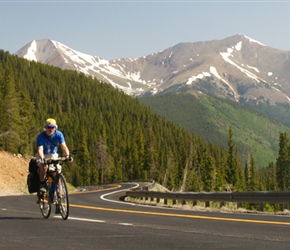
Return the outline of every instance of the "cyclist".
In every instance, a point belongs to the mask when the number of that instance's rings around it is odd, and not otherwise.
[[[67,157],[70,162],[71,160],[68,147],[67,147],[63,133],[57,129],[58,127],[56,123],[56,120],[52,118],[48,118],[46,121],[44,131],[39,134],[36,139],[37,151],[36,159],[37,159],[38,170],[40,181],[40,185],[39,192],[47,192],[47,185],[45,180],[46,176],[46,171],[48,170],[48,166],[45,163],[44,159],[49,158],[58,158],[58,145],[60,145],[63,154]]]

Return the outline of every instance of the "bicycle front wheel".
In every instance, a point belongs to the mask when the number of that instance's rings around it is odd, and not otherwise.
[[[51,202],[48,194],[47,192],[45,193],[38,193],[39,208],[40,208],[41,213],[45,219],[49,218],[51,211]]]
[[[63,175],[61,173],[59,176],[58,186],[57,190],[58,204],[60,209],[60,213],[63,220],[65,220],[68,218],[69,214],[69,200],[67,187],[65,179]]]

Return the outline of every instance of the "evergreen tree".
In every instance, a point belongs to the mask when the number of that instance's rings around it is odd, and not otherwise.
[[[139,120],[138,123],[136,131],[136,136],[135,138],[137,150],[135,152],[135,157],[137,160],[135,167],[137,173],[135,178],[146,179],[144,174],[144,170],[145,152],[145,140],[143,132],[142,134],[142,130]]]
[[[91,165],[90,156],[87,144],[87,135],[84,129],[82,129],[80,139],[79,145],[80,143],[79,149],[77,161],[78,160],[77,176],[79,176],[79,180],[76,182],[78,182],[83,186],[91,185],[91,181],[90,183],[91,177],[90,178],[91,172],[90,174]]]
[[[184,174],[181,188],[180,190],[181,192],[184,191],[188,190],[189,183],[188,182],[188,178],[190,170],[191,166],[192,168],[193,156],[194,147],[193,142],[193,135],[191,134],[189,138],[189,151],[188,156],[186,160],[186,164],[184,170]]]
[[[235,148],[235,152],[236,166],[236,179],[235,190],[238,191],[243,191],[245,188],[245,182],[244,169],[241,163],[240,157],[238,152],[237,148]]]
[[[220,150],[217,148],[215,148],[215,152],[216,158],[215,156],[216,161],[215,168],[215,176],[216,174],[215,181],[215,191],[223,191],[225,187],[226,182],[225,177],[225,170],[227,159],[227,154],[225,150]]]
[[[111,158],[107,150],[107,147],[101,135],[97,143],[96,150],[96,163],[95,165],[97,170],[99,171],[100,175],[100,180],[101,184],[105,183],[107,181],[105,180],[110,180],[111,174],[110,175],[111,169]]]
[[[257,175],[256,171],[254,158],[252,154],[251,154],[250,158],[250,162],[249,177],[248,183],[249,185],[249,190],[253,191],[257,190]]]
[[[155,149],[155,137],[153,131],[153,125],[151,121],[149,121],[147,125],[147,141],[145,151],[145,159],[144,166],[148,173],[148,175],[149,179],[153,179],[155,175],[156,169],[156,165],[155,158],[156,154]]]
[[[244,170],[245,182],[245,189],[248,190],[249,190],[249,187],[250,183],[249,185],[250,176],[250,172],[248,164],[248,162],[246,161]]]
[[[280,132],[279,143],[279,151],[277,160],[276,164],[277,168],[277,180],[278,188],[281,190],[287,190],[289,186],[290,171],[289,152],[289,139],[287,134],[285,133]]]
[[[20,96],[20,103],[19,107],[20,115],[20,123],[21,128],[20,133],[19,133],[22,139],[22,143],[19,147],[18,153],[19,152],[25,155],[26,155],[32,152],[34,156],[36,152],[34,152],[36,149],[35,145],[33,145],[29,142],[36,140],[35,134],[39,131],[39,129],[34,122],[33,118],[34,116],[34,109],[33,105],[30,100],[29,94],[24,92],[22,92]]]
[[[267,190],[271,191],[278,190],[277,180],[276,165],[272,162],[268,165],[267,169],[267,173],[266,177],[267,175],[266,186]]]
[[[214,185],[214,177],[215,179],[214,170],[215,167],[214,160],[210,155],[207,155],[205,165],[203,176],[204,190],[207,192],[213,191]]]
[[[21,127],[20,118],[19,99],[16,93],[15,84],[9,69],[3,80],[3,88],[4,96],[2,106],[3,104],[3,108],[2,115],[3,113],[2,121],[4,124],[0,138],[4,146],[4,150],[15,153],[19,152],[20,147],[23,142],[21,136]]]
[[[233,132],[231,126],[229,129],[228,149],[227,165],[226,170],[226,175],[225,177],[228,185],[230,185],[235,186],[237,179],[237,164],[236,159],[234,153],[234,144],[232,139],[233,135]]]

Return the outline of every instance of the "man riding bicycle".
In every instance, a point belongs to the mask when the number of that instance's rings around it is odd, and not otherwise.
[[[62,152],[68,159],[70,161],[70,157],[69,150],[65,142],[65,139],[63,133],[57,129],[56,119],[50,118],[46,120],[45,128],[43,132],[38,135],[36,140],[37,150],[37,156],[36,154],[38,170],[40,181],[40,186],[39,191],[43,193],[47,191],[47,185],[45,180],[46,176],[46,173],[48,169],[48,165],[45,164],[45,158],[58,158],[58,145],[60,145]]]

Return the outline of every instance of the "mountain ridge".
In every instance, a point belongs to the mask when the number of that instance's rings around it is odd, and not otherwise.
[[[150,55],[135,59],[125,58],[110,61],[78,52],[66,46],[55,41],[35,41],[34,45],[26,46],[26,50],[21,48],[23,57],[29,55],[28,49],[34,46],[32,55],[36,55],[35,60],[65,69],[71,69],[99,79],[112,85],[127,94],[137,98],[165,95],[171,93],[188,93],[194,96],[207,95],[232,101],[259,111],[287,126],[281,129],[288,131],[290,124],[285,118],[289,112],[290,78],[290,52],[271,48],[253,39],[243,35],[237,35],[220,40],[204,41],[192,43],[179,43],[174,46]],[[212,117],[218,116],[218,121],[223,120],[222,125],[211,119],[206,120],[196,117],[197,110],[192,109],[190,101],[180,99],[177,105],[186,104],[191,107],[182,108],[182,115],[172,111],[168,112],[169,106],[161,101],[153,100],[160,105],[165,105],[165,107],[154,107],[148,102],[142,102],[160,115],[176,123],[194,133],[200,131],[199,135],[211,142],[224,146],[227,139],[227,131],[230,125],[238,133],[236,140],[237,145],[243,145],[253,152],[260,165],[265,165],[270,159],[275,157],[278,148],[273,148],[273,143],[277,145],[277,139],[280,134],[276,131],[273,138],[264,139],[269,136],[261,133],[254,123],[258,123],[262,128],[264,124],[254,118],[245,125],[243,121],[236,118],[236,114],[232,112],[226,113],[228,105],[213,112],[209,111]],[[188,121],[192,124],[197,121],[204,121],[203,126],[198,122],[199,126],[188,126]],[[270,150],[267,157],[263,157],[261,146],[263,143],[264,151]],[[243,133],[248,130],[248,136],[257,138],[256,144]],[[209,129],[206,133],[202,130],[206,125]],[[205,105],[202,109],[212,109]],[[241,112],[240,117],[242,113],[238,107],[235,112]],[[50,58],[46,55],[50,51]],[[160,112],[164,108],[168,111]],[[241,132],[241,124],[244,124]],[[219,134],[220,138],[214,138]]]
[[[86,54],[76,51],[58,42],[51,40],[35,40],[29,43],[16,52],[17,56],[66,69],[75,70],[109,83],[132,96],[140,96],[153,95],[167,91],[173,87],[189,91],[201,91],[209,94],[213,93],[221,97],[234,100],[241,103],[252,101],[257,102],[268,102],[274,105],[277,102],[290,103],[290,70],[290,52],[272,48],[244,35],[236,35],[220,40],[205,41],[189,43],[179,43],[174,46],[141,58],[125,58],[114,60],[106,60],[99,57]]]

